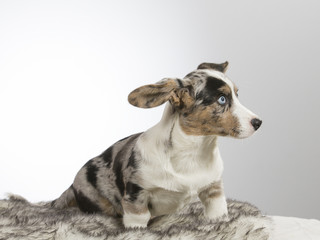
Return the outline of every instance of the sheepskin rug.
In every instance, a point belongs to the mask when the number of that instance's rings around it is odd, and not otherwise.
[[[86,239],[95,240],[130,240],[137,239],[141,240],[148,239],[152,240],[169,239],[195,239],[199,240],[204,239],[213,239],[222,240],[232,239],[261,240],[268,239],[271,232],[272,222],[270,218],[263,216],[259,210],[254,206],[248,203],[232,200],[228,200],[228,205],[229,215],[228,219],[220,219],[216,221],[209,221],[204,218],[202,205],[199,201],[195,201],[188,205],[181,211],[171,215],[159,217],[152,220],[147,229],[124,229],[120,219],[111,217],[101,214],[85,214],[74,208],[63,210],[59,210],[51,208],[48,203],[44,203],[32,204],[20,197],[16,196],[12,196],[8,199],[4,200],[0,200],[0,239],[12,240],[19,239],[63,240],[61,239],[82,240]]]

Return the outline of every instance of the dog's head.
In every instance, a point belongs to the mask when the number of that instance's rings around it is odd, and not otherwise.
[[[158,106],[168,101],[170,102],[174,109],[179,115],[179,122],[182,129],[187,135],[209,135],[230,136],[238,138],[245,138],[251,136],[260,126],[262,122],[258,117],[240,103],[238,99],[238,88],[226,77],[225,72],[228,66],[228,62],[220,64],[208,63],[201,63],[196,70],[186,75],[184,79],[176,79],[168,78],[154,84],[143,86],[135,90],[129,94],[128,99],[132,105],[143,108],[150,108]]]

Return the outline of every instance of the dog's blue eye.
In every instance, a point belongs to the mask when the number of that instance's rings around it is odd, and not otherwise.
[[[226,104],[226,100],[225,96],[222,96],[218,99],[218,103],[221,105],[225,105]]]

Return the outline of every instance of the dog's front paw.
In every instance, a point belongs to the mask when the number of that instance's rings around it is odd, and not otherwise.
[[[149,220],[151,216],[149,211],[145,212],[147,213],[137,214],[129,213],[125,213],[123,217],[123,223],[126,229],[127,228],[146,228]]]
[[[228,221],[228,214],[227,203],[224,197],[219,197],[221,198],[217,198],[208,200],[207,205],[206,203],[204,214],[208,219],[213,220],[219,220]]]

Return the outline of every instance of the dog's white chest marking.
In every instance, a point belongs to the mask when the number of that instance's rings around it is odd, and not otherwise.
[[[159,162],[156,163],[152,162],[143,162],[142,171],[142,177],[145,181],[146,187],[148,189],[158,187],[173,191],[181,192],[182,191],[197,192],[201,188],[213,182],[220,180],[223,168],[222,161],[220,157],[218,149],[213,153],[209,155],[216,155],[214,159],[213,158],[209,164],[193,163],[192,160],[192,156],[185,156],[183,163],[186,165],[179,164],[175,165],[175,161],[180,161],[176,158],[167,158],[161,165],[160,161],[165,159],[159,159]],[[191,163],[187,163],[187,161],[191,161]],[[184,171],[179,171],[184,168]]]
[[[163,209],[167,209],[168,213],[173,209],[176,209],[185,204],[194,195],[198,193],[200,189],[214,182],[221,180],[223,166],[218,147],[216,146],[216,137],[194,136],[186,136],[182,131],[177,122],[173,129],[169,129],[172,137],[169,144],[161,144],[162,140],[153,137],[160,127],[166,136],[166,130],[163,130],[163,126],[155,126],[150,131],[145,133],[138,142],[138,146],[141,146],[140,150],[143,154],[143,160],[141,164],[141,177],[143,180],[144,188],[151,192],[151,203],[153,207],[153,215],[157,215],[158,210],[163,212]]]

